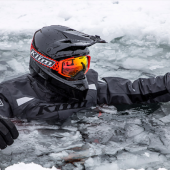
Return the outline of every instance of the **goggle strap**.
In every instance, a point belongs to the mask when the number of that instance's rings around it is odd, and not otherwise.
[[[59,71],[59,62],[57,60],[53,67],[50,68],[54,70],[56,71]]]
[[[56,71],[60,70],[59,69],[59,62],[48,57],[40,53],[34,48],[32,44],[31,45],[31,51],[33,48],[33,50],[41,56],[42,56],[47,59],[56,63],[51,67],[42,63],[36,59],[31,55],[32,58],[40,64],[45,66]]]

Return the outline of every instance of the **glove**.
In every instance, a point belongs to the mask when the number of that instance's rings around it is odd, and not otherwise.
[[[6,145],[10,145],[14,142],[14,138],[15,140],[19,135],[19,134],[14,124],[9,120],[8,119],[4,119],[0,117],[0,149],[4,149],[8,146]]]

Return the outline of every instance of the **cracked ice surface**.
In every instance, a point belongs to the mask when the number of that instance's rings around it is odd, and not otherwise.
[[[0,151],[1,160],[0,165],[1,168],[9,166],[18,162],[30,163],[33,162],[47,168],[54,166],[59,169],[80,170],[86,169],[89,170],[95,170],[107,168],[118,170],[121,169],[140,168],[157,169],[161,167],[166,169],[170,168],[170,123],[165,119],[170,109],[168,104],[163,104],[160,108],[153,112],[146,110],[145,111],[137,109],[130,109],[126,112],[118,111],[114,108],[115,112],[108,113],[102,111],[102,109],[113,110],[113,106],[106,106],[106,105],[82,111],[74,114],[68,121],[63,124],[56,122],[52,124],[50,122],[34,121],[30,122],[13,119],[19,129],[20,135],[19,139],[17,139],[13,145],[4,150]]]
[[[137,169],[142,168],[152,170],[160,168],[170,168],[170,114],[170,106],[168,102],[163,104],[150,106],[145,105],[141,105],[135,108],[126,108],[117,110],[114,106],[109,106],[105,105],[92,108],[88,110],[84,110],[72,116],[71,120],[62,125],[58,122],[47,122],[36,121],[30,122],[18,120],[13,120],[17,125],[20,135],[13,145],[0,152],[0,166],[2,169],[11,165],[21,162],[28,164],[33,162],[46,168],[50,168],[54,166],[58,169],[67,170],[85,170],[116,169],[128,169],[133,168]],[[151,40],[146,37],[140,40],[130,39],[127,37],[123,37],[106,44],[98,44],[90,48],[92,59],[92,68],[99,72],[99,78],[105,76],[119,76],[132,80],[142,77],[152,77],[157,75],[164,74],[168,71],[170,64],[165,56],[169,54],[169,46],[164,44],[156,44],[155,40]],[[32,36],[28,33],[15,33],[17,34],[9,33],[8,36],[10,40],[5,40],[1,41],[2,47],[0,54],[5,57],[0,58],[1,69],[0,73],[1,81],[9,79],[28,72],[29,56],[29,47]],[[22,46],[23,50],[18,49],[16,45],[17,40],[26,43]],[[11,49],[5,46],[11,44]],[[159,56],[163,57],[159,61]],[[164,67],[157,67],[163,65]],[[115,55],[109,55],[113,53]]]

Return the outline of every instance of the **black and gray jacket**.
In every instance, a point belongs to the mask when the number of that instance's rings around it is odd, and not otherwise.
[[[155,78],[149,78],[147,79],[141,78],[133,82],[129,81],[129,80],[117,77],[104,77],[102,82],[98,81],[98,75],[96,71],[90,69],[87,74],[87,78],[89,86],[85,102],[75,102],[69,103],[65,100],[60,97],[57,93],[52,92],[29,74],[4,82],[0,84],[0,115],[7,117],[14,117],[25,118],[29,120],[34,119],[42,119],[46,120],[51,119],[57,119],[62,120],[66,119],[74,113],[78,111],[89,107],[103,104],[119,106],[123,104],[132,105],[132,104],[143,103],[143,104],[165,102],[170,101],[170,73],[168,73],[163,76],[159,76]]]

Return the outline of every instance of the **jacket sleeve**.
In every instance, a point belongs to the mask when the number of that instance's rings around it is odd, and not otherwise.
[[[78,111],[84,108],[86,104],[85,102],[79,103],[70,104],[62,103],[64,104],[52,103],[52,104],[45,102],[37,102],[33,100],[33,101],[29,103],[23,111],[22,114],[17,116],[18,117],[23,118],[29,120],[51,120],[53,119],[64,120],[71,116],[73,113]]]
[[[155,78],[140,78],[136,80],[132,83],[130,80],[116,77],[106,77],[102,79],[106,82],[98,82],[98,104],[106,104],[110,105],[125,104],[132,104],[143,103],[147,104],[153,103],[166,102],[170,101],[170,73],[168,73],[163,76],[159,76]]]
[[[12,110],[8,100],[7,99],[3,94],[3,92],[2,94],[3,88],[0,87],[0,115],[4,117],[12,118],[13,116]]]

